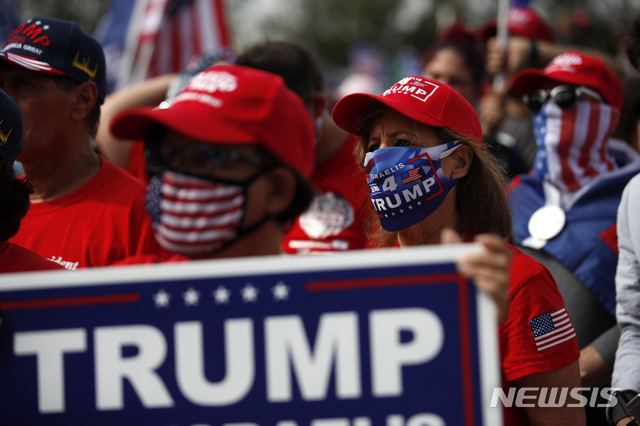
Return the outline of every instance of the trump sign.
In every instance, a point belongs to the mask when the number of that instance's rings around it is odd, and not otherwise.
[[[332,256],[302,257],[281,256],[145,266],[0,275],[0,409],[4,424],[75,425],[118,425],[371,426],[494,425],[502,423],[499,408],[490,408],[491,390],[500,385],[496,335],[497,328],[493,306],[486,296],[476,292],[473,284],[456,273],[455,260],[462,252],[479,249],[476,245],[464,244],[447,247],[355,252]]]

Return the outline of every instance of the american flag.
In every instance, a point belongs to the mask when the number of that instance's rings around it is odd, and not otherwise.
[[[530,320],[529,321],[538,352],[552,347],[576,337],[576,334],[565,307],[552,313],[550,312],[544,314]]]
[[[185,68],[194,58],[213,51],[231,49],[232,43],[223,0],[115,0],[111,9],[104,18],[96,33],[96,38],[102,43],[107,59],[107,71],[110,91],[154,76],[178,72]]]
[[[544,105],[543,113],[536,115],[534,122],[534,129],[539,146],[535,164],[532,172],[534,176],[538,175],[551,182],[563,192],[575,191],[586,186],[601,175],[610,173],[617,168],[615,161],[609,151],[609,137],[618,121],[620,112],[605,104],[578,103],[575,108],[563,110],[554,103],[550,102]]]
[[[409,182],[421,179],[420,168],[413,168],[415,169],[409,170],[407,174],[402,175],[407,177],[403,177],[402,182],[403,184],[407,184]]]
[[[161,180],[161,185],[159,189],[152,181],[152,189],[161,191],[161,197],[154,197],[161,205],[156,206],[147,203],[156,228],[156,238],[167,249],[184,253],[188,251],[202,252],[204,247],[207,251],[215,250],[237,234],[237,226],[243,214],[244,195],[241,187],[231,186],[221,186],[199,179],[181,175],[171,172],[166,172],[155,180]]]

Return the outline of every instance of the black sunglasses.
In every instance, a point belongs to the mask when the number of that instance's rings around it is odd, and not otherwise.
[[[588,95],[602,103],[603,101],[601,95],[597,92],[587,87],[583,86],[574,87],[570,86],[558,86],[550,90],[545,90],[541,89],[529,94],[523,96],[523,99],[530,111],[537,113],[550,97],[561,109],[567,109],[573,107],[578,99],[583,94]]]
[[[178,146],[168,141],[146,141],[145,146],[145,152],[147,171],[152,174],[156,174],[168,169],[173,169],[193,175],[206,178],[214,174],[220,167],[239,162],[244,162],[254,165],[259,165],[264,163],[268,160],[262,156],[239,152],[215,145],[203,143],[189,143]],[[179,167],[174,165],[179,162]]]

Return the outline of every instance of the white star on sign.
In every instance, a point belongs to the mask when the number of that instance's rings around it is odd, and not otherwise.
[[[160,289],[157,293],[153,295],[153,300],[154,298],[155,305],[157,308],[168,307],[171,296],[164,289]]]
[[[225,287],[221,285],[217,287],[217,289],[213,291],[213,294],[216,304],[226,304],[228,303],[230,298],[230,294],[229,290]]]
[[[289,291],[290,291],[289,287],[284,284],[284,282],[280,281],[273,287],[272,286],[272,291],[275,300],[284,300],[288,299]]]
[[[242,290],[242,297],[244,302],[254,302],[257,300],[258,290],[256,287],[254,287],[252,283],[248,283]]]
[[[191,287],[187,290],[187,291],[183,293],[183,297],[185,305],[189,306],[193,306],[198,305],[199,301],[200,293]]]
[[[44,31],[45,30],[48,30],[49,29],[49,25],[47,25],[43,26]]]

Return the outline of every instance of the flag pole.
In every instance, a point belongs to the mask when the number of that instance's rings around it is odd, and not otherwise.
[[[498,6],[497,29],[496,39],[498,48],[504,51],[507,49],[508,33],[508,13],[510,0],[499,0]],[[494,75],[493,82],[493,89],[497,92],[502,92],[505,78],[504,71],[500,71]]]
[[[134,6],[126,41],[123,59],[120,65],[116,88],[119,89],[127,86],[133,83],[139,82],[145,79],[154,50],[155,46],[155,40],[164,18],[165,11],[168,4],[168,0],[137,0]]]

